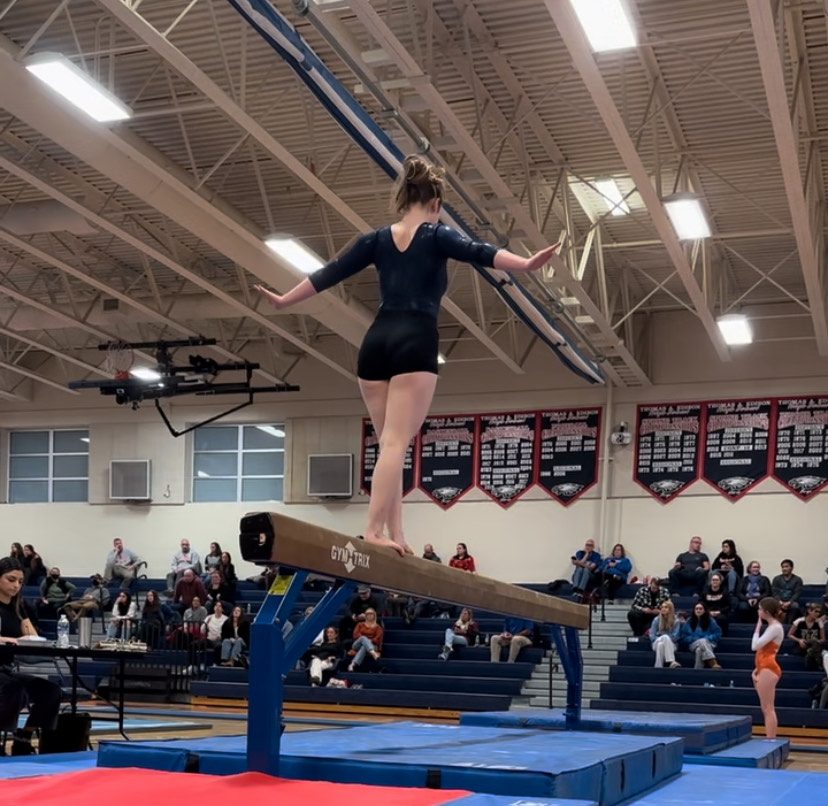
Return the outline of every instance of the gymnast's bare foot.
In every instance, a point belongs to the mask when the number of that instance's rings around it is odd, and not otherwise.
[[[402,547],[404,553],[408,555],[414,555],[414,552],[410,545],[407,542],[404,537],[398,539],[394,538],[395,545]]]
[[[382,535],[372,535],[366,534],[364,537],[365,541],[373,544],[392,548],[398,552],[402,556],[404,556],[404,548],[398,544]]]

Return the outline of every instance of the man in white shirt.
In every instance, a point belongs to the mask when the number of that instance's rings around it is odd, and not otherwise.
[[[166,578],[168,591],[172,591],[175,587],[176,582],[181,578],[186,570],[192,570],[196,576],[200,576],[202,572],[202,565],[200,555],[196,551],[191,549],[189,540],[185,538],[180,541],[180,551],[173,556],[169,572]]]
[[[122,538],[116,537],[113,541],[113,548],[107,555],[105,563],[104,580],[107,584],[116,576],[122,580],[121,589],[128,590],[131,586],[137,574],[137,567],[141,560],[137,554],[124,546]]]

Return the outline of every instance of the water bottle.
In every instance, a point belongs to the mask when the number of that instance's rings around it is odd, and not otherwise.
[[[69,647],[69,636],[70,626],[66,615],[62,614],[57,624],[57,648],[65,648]]]
[[[731,679],[729,682],[729,686],[730,688],[734,688],[734,680]]]

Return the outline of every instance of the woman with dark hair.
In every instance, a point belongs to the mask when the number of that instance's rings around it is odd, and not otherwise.
[[[701,601],[695,603],[691,616],[682,626],[680,636],[680,643],[694,653],[695,659],[694,668],[698,669],[705,667],[716,669],[722,669],[714,653],[715,648],[721,636],[721,630],[715,619],[710,616]]]
[[[232,558],[230,553],[223,550],[220,556],[220,561],[218,569],[222,575],[224,581],[235,588],[237,578]]]
[[[10,658],[6,657],[2,645],[17,645],[20,640],[37,634],[21,595],[24,575],[22,564],[16,558],[7,557],[0,559],[0,725],[5,727],[14,722],[22,709],[28,702],[29,716],[24,727],[16,731],[11,751],[13,755],[28,755],[34,752],[31,742],[35,729],[54,729],[62,695],[60,686],[45,679],[15,672],[9,664]]]
[[[514,273],[530,272],[542,268],[561,246],[549,247],[527,258],[486,243],[476,242],[439,222],[444,192],[444,172],[417,156],[406,157],[395,201],[400,220],[390,226],[360,236],[352,247],[282,296],[259,285],[255,287],[277,310],[293,305],[336,285],[374,263],[378,273],[381,303],[379,310],[360,347],[357,370],[360,390],[381,446],[373,474],[365,541],[395,548],[400,554],[413,553],[404,536],[402,521],[402,489],[400,481],[407,449],[429,410],[437,381],[439,336],[437,325],[440,301],[447,288],[447,262],[449,258]]]
[[[222,550],[220,544],[216,542],[211,542],[209,551],[204,559],[204,567],[202,575],[202,580],[206,586],[210,579],[211,573],[219,569],[221,562]]]
[[[145,642],[148,647],[159,648],[163,645],[163,639],[166,627],[166,618],[161,605],[158,594],[155,590],[149,590],[146,594],[137,633],[139,640]]]
[[[601,589],[607,599],[614,600],[619,589],[625,584],[632,569],[632,563],[626,556],[624,545],[619,543],[613,547],[610,557],[603,558],[596,571],[600,575],[601,583]]]
[[[721,574],[725,580],[728,591],[732,594],[735,592],[744,574],[744,564],[737,551],[735,542],[731,539],[726,539],[722,541],[721,551],[714,560],[711,567],[711,574],[717,572]]]
[[[137,620],[137,606],[129,592],[121,590],[113,606],[107,630],[107,637],[111,640],[128,640],[132,635],[133,627]]]
[[[250,626],[241,607],[235,606],[231,615],[222,625],[221,638],[221,666],[236,666],[242,663],[244,651],[249,647],[250,639]]]
[[[325,685],[333,674],[343,657],[344,651],[339,638],[339,630],[333,626],[329,626],[324,630],[322,642],[312,645],[308,652],[309,667],[308,672],[311,686],[315,687]]]
[[[46,577],[47,571],[41,556],[35,550],[32,544],[25,544],[23,547],[23,558],[21,561],[24,572],[24,585],[34,585],[38,584],[39,580]]]
[[[723,635],[728,634],[730,616],[733,603],[732,598],[725,587],[723,577],[717,573],[713,573],[699,600],[704,606],[708,613],[713,617],[720,628]]]
[[[451,567],[473,573],[477,573],[474,558],[468,553],[466,543],[458,542],[456,546],[456,551],[455,555],[451,557],[448,564]]]
[[[23,545],[18,542],[12,542],[10,548],[10,552],[9,557],[16,560],[22,564],[24,559]]]
[[[777,731],[777,719],[775,711],[775,694],[777,685],[782,675],[782,671],[775,657],[784,639],[784,629],[779,619],[781,609],[778,601],[770,596],[760,600],[757,610],[758,616],[752,639],[751,649],[756,652],[755,667],[751,676],[758,695],[764,719],[767,739],[775,739]],[[763,622],[767,623],[766,629],[762,632]]]

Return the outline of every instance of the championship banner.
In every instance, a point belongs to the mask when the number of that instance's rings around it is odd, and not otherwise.
[[[418,472],[418,486],[437,504],[447,509],[459,500],[474,484],[474,450],[476,419],[475,415],[427,417],[420,430]]]
[[[634,480],[658,500],[663,503],[667,503],[699,478],[699,457],[702,405],[698,403],[672,403],[653,405],[638,405]]]
[[[503,507],[508,507],[522,495],[534,482],[534,462],[537,414],[533,412],[486,415],[480,415],[477,452],[478,472],[477,485],[488,495]]]
[[[360,487],[363,492],[370,496],[371,492],[371,480],[379,453],[379,444],[372,423],[369,418],[363,418],[362,425],[361,456],[360,467]],[[416,436],[410,443],[406,452],[402,483],[403,483],[403,497],[412,491],[415,485],[415,454]]]
[[[788,489],[803,500],[809,500],[828,483],[828,397],[802,397],[798,398],[785,398],[777,400],[773,462],[773,476]]]
[[[595,407],[548,410],[540,412],[540,435],[538,473],[538,484],[549,494],[563,505],[568,506],[598,482],[598,462],[601,426],[601,408]]]
[[[729,500],[736,501],[768,475],[772,400],[737,400],[706,403],[705,409],[705,435],[703,455],[703,479]]]

